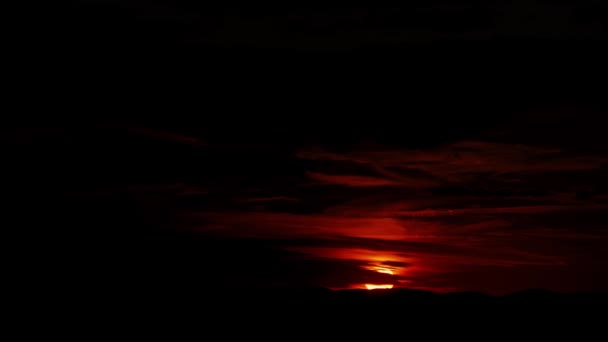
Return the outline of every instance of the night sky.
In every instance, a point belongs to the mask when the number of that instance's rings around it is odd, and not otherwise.
[[[608,142],[604,121],[607,111],[600,47],[605,40],[605,4],[585,0],[574,5],[536,1],[534,7],[527,2],[414,2],[402,8],[345,8],[328,10],[307,8],[210,8],[192,1],[76,1],[70,10],[56,15],[59,23],[36,35],[45,57],[31,67],[44,79],[21,108],[30,113],[48,113],[40,118],[20,116],[3,126],[5,196],[13,202],[18,223],[33,234],[36,247],[66,252],[58,268],[85,270],[102,280],[114,274],[218,288],[364,288],[370,284],[444,292],[469,291],[502,294],[531,288],[570,292],[608,289]]]

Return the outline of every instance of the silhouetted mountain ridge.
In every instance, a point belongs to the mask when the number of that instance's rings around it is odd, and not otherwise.
[[[172,337],[186,333],[206,336],[211,333],[223,336],[257,336],[269,338],[282,338],[300,336],[332,336],[360,338],[364,334],[378,338],[396,337],[399,330],[406,331],[408,336],[437,336],[452,337],[461,333],[470,337],[499,334],[538,333],[548,336],[570,332],[582,338],[589,334],[602,332],[602,311],[608,302],[608,295],[604,292],[577,294],[563,294],[546,291],[530,290],[502,296],[494,296],[476,292],[437,293],[408,289],[378,290],[331,290],[322,288],[281,290],[273,289],[220,289],[181,290],[180,286],[157,288],[153,283],[130,291],[110,294],[102,289],[79,299],[79,308],[73,312],[91,312],[93,317],[111,314],[111,322],[118,322],[131,329],[142,326],[146,332],[168,328]],[[62,306],[66,307],[66,300],[62,298]]]

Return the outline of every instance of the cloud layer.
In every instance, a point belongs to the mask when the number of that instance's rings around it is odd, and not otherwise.
[[[306,162],[306,167],[288,188],[273,190],[273,197],[244,200],[249,206],[220,211],[196,211],[188,214],[193,229],[203,234],[227,239],[235,237],[273,241],[279,249],[297,253],[293,257],[296,263],[317,261],[348,262],[364,272],[360,281],[350,278],[352,283],[322,282],[318,285],[336,288],[347,287],[360,288],[369,278],[369,272],[381,278],[375,280],[400,286],[441,291],[470,289],[501,293],[540,284],[539,275],[573,274],[581,263],[599,263],[581,254],[573,241],[608,240],[608,232],[603,226],[608,220],[604,213],[608,207],[603,191],[605,183],[590,192],[591,182],[605,171],[606,157],[549,147],[488,141],[460,141],[429,149],[407,149],[376,145],[361,145],[339,152],[316,146],[303,147],[294,152],[294,158]],[[575,281],[541,284],[557,290],[580,289]],[[282,202],[283,206],[252,206],[267,202]]]

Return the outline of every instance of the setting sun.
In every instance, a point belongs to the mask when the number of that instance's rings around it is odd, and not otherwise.
[[[390,267],[380,266],[372,264],[372,265],[363,266],[363,268],[368,270],[380,273],[392,275],[395,275],[396,273],[394,269],[394,267]]]
[[[394,285],[392,284],[379,284],[381,285],[375,284],[365,284],[365,286],[368,290],[381,289],[392,289]]]
[[[373,266],[375,267],[371,267],[371,270],[373,270],[380,273],[388,274],[393,275],[394,273],[391,269],[383,267],[379,267]]]

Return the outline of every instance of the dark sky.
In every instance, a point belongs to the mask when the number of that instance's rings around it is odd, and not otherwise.
[[[407,7],[319,9],[303,8],[210,8],[194,2],[132,1],[81,1],[57,16],[59,23],[39,32],[40,49],[49,53],[33,68],[42,81],[22,108],[57,113],[43,118],[17,117],[4,127],[7,194],[23,212],[24,227],[48,225],[43,236],[62,237],[59,243],[48,241],[45,248],[69,250],[68,262],[108,278],[121,272],[195,286],[364,288],[367,283],[438,291],[477,291],[503,293],[530,288],[569,291],[608,289],[608,148],[604,121],[606,106],[600,47],[605,38],[604,4],[590,1],[575,5],[552,2],[411,2]],[[96,261],[79,264],[85,255]]]

